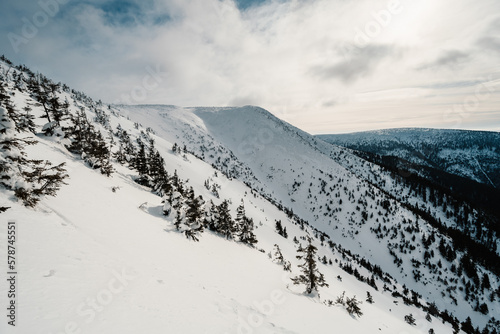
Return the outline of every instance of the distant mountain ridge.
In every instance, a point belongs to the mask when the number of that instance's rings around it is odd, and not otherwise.
[[[405,160],[416,167],[420,165],[435,168],[445,172],[457,175],[482,183],[490,185],[498,189],[500,188],[500,132],[441,129],[413,128],[398,128],[392,129],[333,135],[321,135],[315,136],[327,142],[359,151],[367,152],[383,156],[394,156]]]

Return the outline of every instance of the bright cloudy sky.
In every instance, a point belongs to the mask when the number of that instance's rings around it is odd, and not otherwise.
[[[399,127],[463,128],[500,131],[500,1],[494,0],[171,0],[39,0],[4,1],[0,5],[0,52],[17,64],[22,63],[93,97],[109,103],[168,104],[183,106],[222,106],[259,105],[277,116],[310,133],[337,133]]]

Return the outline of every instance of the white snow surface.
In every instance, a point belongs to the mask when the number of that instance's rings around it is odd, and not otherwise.
[[[47,198],[35,209],[29,209],[10,201],[7,191],[2,192],[1,202],[12,207],[2,217],[2,221],[16,221],[18,229],[18,317],[16,329],[1,321],[0,333],[330,333],[334,331],[340,333],[420,333],[428,326],[422,314],[408,306],[395,306],[389,294],[383,294],[355,280],[336,281],[335,276],[345,274],[338,268],[319,265],[332,286],[322,292],[321,299],[333,298],[345,290],[348,296],[357,295],[362,299],[369,290],[375,298],[375,304],[363,303],[362,308],[364,315],[359,319],[351,317],[341,307],[326,307],[319,299],[303,296],[301,287],[288,287],[291,282],[280,266],[271,262],[267,255],[238,243],[227,241],[210,233],[204,233],[199,243],[192,242],[172,229],[171,223],[162,217],[160,198],[130,180],[131,171],[119,166],[111,178],[106,178],[68,155],[60,145],[41,140],[31,155],[55,161],[66,161],[71,177],[55,198]],[[237,180],[230,181],[222,177],[222,198],[245,199],[248,213],[263,224],[256,230],[259,240],[258,247],[270,252],[274,243],[280,243],[287,259],[297,264],[293,257],[294,246],[273,231],[274,219],[287,220],[284,215],[263,199],[244,195],[248,188]],[[196,192],[211,197],[202,186],[202,180],[214,173],[212,167],[196,159],[185,160],[173,155],[168,158],[168,166],[176,167],[182,176],[189,175]],[[420,324],[413,328],[403,321],[404,315],[413,312]],[[452,333],[436,319],[431,326],[440,333]],[[0,240],[6,240],[6,225],[1,224]],[[292,236],[301,234],[299,229],[289,225],[289,232]],[[1,280],[0,295],[6,296],[6,281]],[[0,253],[6,254],[6,244],[1,242]],[[146,202],[145,210],[138,207]],[[120,188],[113,193],[112,187]]]

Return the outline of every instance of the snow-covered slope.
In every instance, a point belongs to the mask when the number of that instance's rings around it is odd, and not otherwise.
[[[206,230],[196,243],[175,230],[173,217],[163,215],[163,199],[136,182],[138,172],[111,158],[114,171],[109,178],[89,166],[87,157],[68,152],[68,137],[40,133],[45,124],[43,107],[35,100],[30,89],[16,79],[22,71],[1,63],[0,77],[17,109],[30,105],[37,124],[36,134],[22,133],[26,137],[38,140],[38,144],[25,148],[29,159],[46,159],[54,164],[64,162],[69,177],[55,197],[42,197],[36,208],[27,208],[5,187],[0,188],[0,207],[9,207],[0,217],[0,254],[7,254],[7,221],[15,221],[18,228],[18,248],[17,320],[15,329],[2,320],[0,333],[332,333],[428,333],[431,328],[437,333],[453,333],[452,323],[464,322],[468,316],[482,330],[499,312],[498,292],[499,278],[486,265],[473,265],[480,284],[489,276],[490,288],[476,288],[472,273],[461,276],[456,272],[466,258],[464,250],[453,250],[457,257],[447,260],[438,249],[440,242],[448,250],[454,249],[451,239],[392,195],[387,184],[396,183],[383,170],[338,147],[329,145],[281,121],[260,108],[182,108],[170,106],[106,106],[64,86],[57,96],[68,100],[70,115],[83,111],[105,138],[112,152],[120,151],[117,128],[127,132],[133,142],[153,140],[170,176],[175,174],[207,202],[212,201],[217,205],[227,199],[233,218],[239,204],[244,201],[246,213],[254,222],[258,242],[254,248]],[[305,236],[311,236],[318,251],[318,266],[329,286],[318,289],[320,294],[304,295],[304,285],[293,285],[291,279],[299,274],[298,244],[306,245]],[[345,296],[364,301],[368,291],[375,303],[361,303],[362,317],[350,316],[342,305],[332,304],[345,291]],[[291,263],[292,272],[285,271],[274,255],[275,245],[279,245],[284,258]],[[418,205],[424,201],[402,185],[397,186]],[[287,239],[275,232],[276,221],[281,221],[287,232]],[[0,290],[2,301],[10,288],[2,276]],[[474,311],[475,303],[487,305],[487,314]],[[411,314],[417,320],[413,326],[404,321]],[[216,195],[207,184],[217,185]],[[173,153],[174,143],[182,149]],[[429,308],[432,303],[441,313]]]
[[[463,283],[456,276],[457,259],[444,259],[440,253],[433,252],[431,261],[421,243],[432,235],[440,234],[439,228],[424,219],[416,208],[427,208],[444,226],[457,227],[456,217],[447,217],[442,205],[434,204],[419,196],[408,186],[402,184],[381,168],[365,161],[341,148],[329,145],[279,120],[266,111],[257,107],[229,108],[177,108],[171,107],[167,110],[157,106],[143,106],[129,107],[121,106],[118,110],[147,127],[151,127],[162,137],[170,137],[188,150],[223,170],[229,171],[229,176],[241,179],[267,198],[292,212],[345,248],[386,271],[402,285],[410,286],[424,297],[433,300],[436,293],[443,293],[446,307],[466,318],[477,301],[459,292]],[[448,236],[433,241],[435,251],[440,243],[453,247]],[[235,162],[235,167],[227,170],[225,160]],[[443,282],[449,284],[448,280],[455,282],[450,289],[443,288]],[[489,296],[485,295],[479,299],[486,302]],[[468,219],[474,220],[475,215],[474,210]],[[450,205],[453,199],[445,199]],[[467,310],[466,304],[470,304],[472,308]],[[499,244],[495,236],[494,243]]]

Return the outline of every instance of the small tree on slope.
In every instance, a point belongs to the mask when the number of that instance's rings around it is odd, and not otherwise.
[[[362,302],[357,300],[355,295],[354,297],[346,299],[346,309],[349,314],[355,316],[353,315],[360,317],[363,315],[359,306]]]
[[[192,188],[192,186],[188,191],[188,197],[186,201],[187,207],[185,219],[185,224],[186,226],[184,232],[187,238],[190,238],[195,241],[199,241],[198,234],[203,232],[203,228],[202,221],[203,223],[204,202],[201,196],[196,197]]]
[[[253,219],[246,216],[245,215],[242,221],[239,226],[239,230],[238,235],[241,242],[249,245],[253,247],[253,245],[257,243],[258,241],[253,231],[254,229],[254,224]]]
[[[286,271],[291,271],[291,264],[289,261],[285,260],[283,256],[280,248],[279,245],[275,244],[274,247],[273,261],[283,266],[283,269]]]
[[[253,231],[254,227],[253,219],[246,216],[245,211],[243,198],[240,205],[237,209],[237,213],[236,222],[238,232],[237,233],[239,237],[240,241],[251,246],[258,242],[256,237]]]
[[[308,236],[307,238],[308,244],[304,249],[301,244],[296,252],[303,255],[297,255],[296,258],[305,262],[298,266],[301,268],[302,274],[296,277],[292,278],[293,283],[297,285],[302,284],[306,285],[306,293],[310,294],[314,291],[318,291],[318,287],[329,286],[324,279],[324,275],[318,271],[316,261],[316,255],[317,249],[312,243],[312,239]]]
[[[229,208],[229,204],[227,200],[224,200],[221,204],[217,206],[217,215],[216,219],[217,223],[216,227],[218,232],[227,239],[233,239],[236,231],[236,227],[234,222],[230,214]]]

